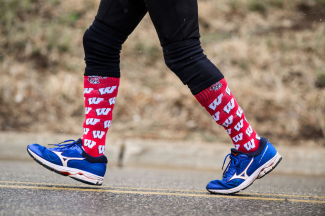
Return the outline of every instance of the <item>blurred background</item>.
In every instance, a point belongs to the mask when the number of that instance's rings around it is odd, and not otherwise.
[[[225,76],[239,104],[244,110],[248,120],[259,134],[280,145],[292,145],[325,146],[325,0],[199,0],[199,17],[202,46],[210,60],[218,67]],[[100,0],[0,0],[0,130],[39,133],[47,132],[56,133],[73,133],[77,138],[82,136],[82,125],[84,118],[83,90],[84,56],[82,44],[83,33],[91,24],[97,12]],[[198,103],[187,88],[165,65],[160,45],[154,28],[148,14],[123,46],[121,57],[121,84],[108,137],[176,140],[206,142],[230,141],[227,134]]]

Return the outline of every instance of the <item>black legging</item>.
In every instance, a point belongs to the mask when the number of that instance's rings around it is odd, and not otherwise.
[[[156,30],[162,46],[190,39],[198,39],[200,38],[198,22],[198,9],[197,0],[102,0],[100,4],[96,19],[113,29],[128,36],[130,35],[148,11]]]

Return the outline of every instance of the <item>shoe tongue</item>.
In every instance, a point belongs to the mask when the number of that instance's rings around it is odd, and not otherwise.
[[[244,153],[233,148],[231,148],[231,153],[235,155],[242,154]]]
[[[82,141],[80,137],[79,139],[74,143],[80,147],[75,147],[75,149],[78,153],[82,154],[82,148],[81,150],[82,146]]]
[[[232,147],[231,152],[234,156],[239,156],[246,157],[248,156],[244,153],[233,148]]]
[[[75,144],[79,144],[77,145],[81,144],[82,146],[82,139],[80,137],[75,143]]]

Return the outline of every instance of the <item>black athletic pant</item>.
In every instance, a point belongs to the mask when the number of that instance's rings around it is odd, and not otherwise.
[[[96,19],[113,29],[125,35],[130,35],[148,11],[156,30],[162,46],[189,39],[199,39],[200,37],[198,23],[198,11],[197,0],[102,0],[100,4]]]
[[[92,69],[97,67],[100,62],[116,54],[118,50],[117,43],[112,44],[104,40],[104,36],[100,31],[106,26],[105,30],[108,38],[113,34],[121,39],[120,44],[130,35],[148,11],[157,32],[161,45],[163,48],[166,65],[180,78],[183,83],[188,85],[194,95],[223,78],[223,76],[217,68],[206,58],[200,45],[199,37],[200,38],[198,22],[198,9],[197,0],[101,0],[98,12],[95,22],[90,28],[94,33],[87,35],[84,39],[84,43],[86,56],[85,60],[87,65],[85,75],[102,75],[119,77],[119,67],[115,69],[116,61],[119,61],[119,55],[112,64],[106,66],[105,73]],[[101,50],[102,58],[95,61],[96,56],[95,52],[91,52],[92,56],[87,58],[87,49],[94,49],[94,39],[88,39],[96,36],[91,35],[103,36],[100,43],[105,45],[110,50],[113,46],[115,50],[103,55]]]

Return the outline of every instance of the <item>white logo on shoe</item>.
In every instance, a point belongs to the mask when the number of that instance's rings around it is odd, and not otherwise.
[[[230,178],[228,182],[234,179],[241,179],[246,180],[249,176],[247,175],[247,171],[249,167],[250,167],[254,160],[254,156],[246,168],[241,174],[237,175],[236,173]]]
[[[68,157],[60,155],[63,153],[61,152],[51,151],[54,153],[59,157],[62,163],[62,166],[67,167],[67,164],[69,160],[83,160],[86,158],[80,158]]]

